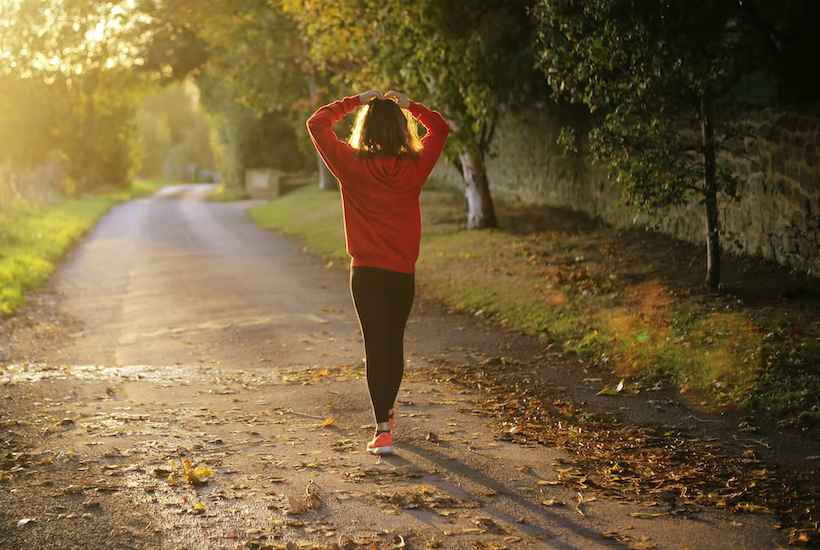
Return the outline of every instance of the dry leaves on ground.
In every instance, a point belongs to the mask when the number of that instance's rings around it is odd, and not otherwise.
[[[757,460],[752,452],[738,454],[729,451],[720,440],[691,437],[682,429],[664,426],[629,426],[596,417],[568,399],[555,396],[554,390],[525,375],[508,368],[504,360],[497,365],[477,359],[468,363],[454,364],[440,360],[431,378],[476,390],[485,399],[475,413],[493,418],[500,423],[500,439],[532,443],[537,442],[568,451],[576,460],[567,468],[558,469],[558,482],[575,491],[593,491],[599,496],[609,496],[621,499],[649,498],[668,503],[675,513],[694,511],[699,506],[717,507],[736,512],[777,514],[781,519],[781,528],[789,532],[793,545],[820,541],[820,493],[816,492],[817,482],[816,475],[773,468]]]

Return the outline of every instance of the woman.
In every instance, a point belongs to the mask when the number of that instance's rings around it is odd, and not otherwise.
[[[404,361],[403,349],[405,328],[414,298],[414,273],[419,251],[421,227],[419,197],[422,187],[441,154],[450,127],[441,115],[395,91],[384,94],[377,90],[369,90],[357,96],[351,96],[319,108],[306,123],[314,144],[330,170],[340,182],[347,250],[352,258],[350,282],[352,296],[364,339],[367,383],[376,422],[376,433],[367,446],[369,452],[379,455],[393,453],[393,407],[403,377]],[[361,105],[361,110],[348,143],[338,139],[332,129],[333,124]],[[419,142],[413,117],[421,122],[428,131]]]

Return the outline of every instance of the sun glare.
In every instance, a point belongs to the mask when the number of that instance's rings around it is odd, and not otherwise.
[[[110,69],[119,66],[131,66],[142,63],[138,58],[139,42],[143,39],[138,27],[147,21],[147,16],[138,12],[135,0],[101,3],[66,3],[56,0],[44,2],[50,6],[40,10],[38,15],[32,15],[35,4],[28,4],[20,0],[0,0],[0,60],[7,70],[11,69],[23,76],[30,76],[35,73],[61,73],[65,75],[80,74],[96,67]],[[36,52],[32,50],[31,44],[37,44]]]

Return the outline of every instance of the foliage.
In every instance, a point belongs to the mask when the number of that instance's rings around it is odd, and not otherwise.
[[[199,79],[203,107],[208,113],[211,126],[211,144],[216,165],[225,186],[242,188],[246,169],[264,167],[273,168],[288,172],[297,171],[305,166],[305,158],[296,143],[293,129],[285,122],[285,117],[278,113],[272,112],[259,116],[244,105],[236,101],[229,91],[223,86],[221,81],[208,74],[202,74]]]
[[[90,189],[108,185],[125,186],[134,163],[132,118],[142,91],[142,83],[131,70],[140,36],[134,33],[133,15],[129,2],[56,2],[52,0],[3,0],[0,33],[0,78],[32,91],[30,96],[6,95],[5,102],[14,114],[6,133],[30,119],[35,122],[29,139],[10,153],[11,160],[23,169],[49,156],[52,151],[59,151],[66,161],[69,175],[79,189]]]
[[[52,122],[58,114],[56,99],[50,88],[38,81],[22,78],[16,74],[0,75],[0,161],[16,167],[26,167],[42,163],[47,160],[49,152],[55,149],[57,145],[56,136],[51,132]]]
[[[308,82],[300,65],[301,44],[297,38],[295,25],[277,9],[277,3],[259,0],[251,2],[172,0],[167,2],[143,2],[143,8],[152,18],[155,39],[147,47],[145,56],[150,66],[177,80],[193,74],[202,96],[202,104],[211,124],[211,144],[216,165],[224,184],[229,187],[242,187],[244,168],[262,166],[291,171],[305,167],[304,156],[297,146],[294,132],[282,123],[287,122],[302,129],[304,117],[291,117],[291,107],[308,94]],[[182,41],[180,49],[167,48],[168,43]]]
[[[726,65],[726,30],[730,14],[727,9],[718,10],[690,3],[645,2],[639,5],[627,0],[596,0],[589,2],[559,0],[540,2],[535,13],[540,22],[541,65],[556,98],[586,105],[596,116],[589,138],[593,158],[613,169],[616,180],[623,187],[625,200],[631,204],[650,209],[678,206],[686,202],[690,192],[702,192],[703,158],[697,156],[697,133],[697,122],[702,118],[701,103],[714,99]],[[725,188],[731,180],[727,174],[720,180]],[[570,134],[567,145],[575,144]],[[722,2],[724,9],[732,3]]]
[[[467,194],[473,211],[473,199],[480,203],[476,227],[492,227],[495,222],[483,161],[489,152],[496,121],[501,111],[531,101],[542,82],[532,67],[533,50],[527,37],[535,34],[526,10],[529,0],[500,3],[486,0],[444,3],[427,0],[412,3],[370,0],[315,2],[283,0],[284,7],[298,22],[307,39],[308,57],[313,65],[332,74],[341,87],[355,91],[376,87],[401,89],[412,97],[442,111],[453,129],[446,155],[462,167],[468,188],[480,188],[479,196]]]
[[[697,200],[705,206],[707,257],[707,286],[716,291],[720,280],[720,209],[739,197],[737,180],[733,173],[719,162],[720,150],[730,147],[742,149],[745,136],[728,132],[717,114],[720,102],[733,97],[733,89],[748,74],[765,70],[776,58],[766,46],[774,31],[757,16],[760,5],[774,6],[772,2],[737,2],[733,0],[715,0],[701,3],[621,0],[540,0],[532,12],[539,23],[540,63],[556,99],[585,104],[591,112],[588,147],[593,159],[609,169],[622,190],[623,202],[661,218],[666,210]],[[577,141],[572,128],[561,134],[567,150],[577,150]]]
[[[145,98],[137,112],[136,121],[139,138],[142,148],[142,159],[138,173],[142,176],[165,176],[181,178],[184,166],[189,163],[203,169],[214,170],[214,163],[209,142],[209,122],[206,116],[200,111],[198,101],[198,91],[192,83],[183,83],[167,86],[158,93]]]

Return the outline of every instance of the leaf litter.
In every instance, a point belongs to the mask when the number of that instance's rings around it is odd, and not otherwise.
[[[554,396],[555,390],[514,369],[506,369],[506,359],[499,364],[483,362],[479,359],[461,363],[429,359],[435,372],[425,372],[425,377],[475,390],[484,402],[472,413],[493,418],[498,423],[500,439],[514,442],[539,443],[567,451],[577,458],[569,468],[558,469],[558,482],[541,480],[538,484],[560,484],[577,491],[592,491],[599,496],[625,500],[666,502],[671,509],[663,514],[643,514],[647,519],[667,515],[695,513],[699,507],[711,507],[739,513],[774,514],[780,518],[779,528],[788,534],[791,545],[820,542],[820,499],[815,472],[799,472],[760,463],[749,452],[737,454],[726,449],[722,442],[689,436],[684,429],[668,426],[624,426],[612,419],[591,414],[569,399]],[[635,392],[624,383],[606,390],[602,395],[629,395]],[[649,541],[628,541],[635,548],[654,548]],[[583,513],[580,502],[577,511]]]
[[[477,508],[481,505],[476,502],[464,501],[454,496],[445,494],[437,489],[423,485],[400,489],[390,493],[377,492],[375,495],[376,499],[385,503],[390,507],[386,509],[395,511],[401,509],[407,510],[420,509],[432,510],[462,508]]]

